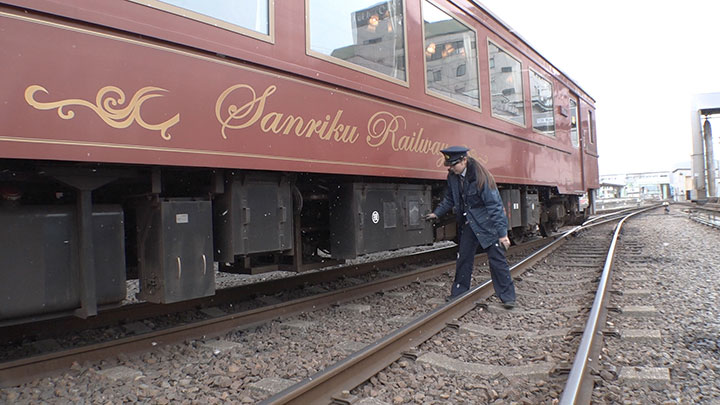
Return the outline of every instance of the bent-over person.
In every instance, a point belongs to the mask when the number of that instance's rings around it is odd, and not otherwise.
[[[507,234],[507,220],[498,188],[491,173],[476,160],[467,156],[468,148],[460,146],[453,146],[442,150],[445,160],[444,164],[450,169],[447,178],[447,188],[443,199],[433,212],[426,216],[427,220],[435,219],[455,208],[459,237],[459,247],[455,278],[449,298],[452,299],[469,290],[474,263],[474,256],[478,248],[487,253],[491,276],[496,295],[508,310],[514,308],[516,298],[514,285],[506,258],[505,253],[510,244]]]

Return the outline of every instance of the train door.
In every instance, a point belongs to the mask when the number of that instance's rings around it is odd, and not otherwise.
[[[581,147],[583,158],[584,188],[597,189],[599,186],[598,159],[595,120],[595,111],[589,105],[582,103],[580,111],[582,128]]]
[[[583,190],[586,190],[585,183],[583,149],[580,147],[581,143],[579,135],[579,112],[577,100],[574,95],[571,95],[570,100],[570,122],[571,120],[570,135],[571,143],[573,147],[579,150],[580,169],[581,185]]]
[[[582,100],[578,100],[578,115],[579,147],[582,163],[583,189],[588,192],[588,203],[590,208],[590,212],[594,213],[594,204],[595,196],[593,195],[594,191],[599,188],[599,176],[595,121],[595,112],[590,104]]]

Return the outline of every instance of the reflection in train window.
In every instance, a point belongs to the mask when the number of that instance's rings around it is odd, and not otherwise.
[[[533,129],[543,134],[550,136],[555,136],[555,131],[553,103],[553,88],[550,82],[535,72],[530,70],[531,109],[532,113]]]
[[[425,43],[426,81],[428,90],[442,97],[476,108],[480,107],[476,46],[476,32],[428,1],[423,1],[423,14]]]
[[[133,1],[166,11],[233,31],[251,35],[257,33],[267,36],[271,36],[270,20],[271,4],[274,0],[245,0],[240,4],[235,0],[215,0],[211,1],[203,0],[131,0]]]
[[[525,126],[523,89],[521,63],[507,52],[488,40],[490,81],[492,112],[493,116],[507,120]]]
[[[571,142],[573,147],[578,148],[579,146],[578,120],[578,110],[577,101],[570,99],[570,113],[571,125],[570,134]]]
[[[308,0],[309,28],[309,49],[308,53],[353,68],[373,74],[378,73],[403,82],[406,81],[405,39],[404,30],[404,9],[402,0],[392,0],[380,2],[373,0],[340,1],[334,0]]]

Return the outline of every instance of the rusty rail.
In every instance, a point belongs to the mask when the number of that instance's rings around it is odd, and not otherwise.
[[[593,383],[590,373],[590,363],[597,358],[602,345],[602,335],[601,330],[606,318],[608,297],[607,292],[608,285],[611,274],[616,245],[624,223],[630,217],[658,207],[654,206],[627,214],[620,221],[616,227],[607,255],[602,274],[581,341],[560,400],[560,405],[581,404],[589,404],[592,395]]]

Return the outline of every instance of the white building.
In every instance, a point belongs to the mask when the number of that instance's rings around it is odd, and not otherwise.
[[[601,188],[600,199],[603,192],[611,198],[631,198],[644,200],[653,199],[668,199],[672,197],[671,186],[671,172],[645,172],[643,173],[635,173],[604,175],[600,176],[600,183],[605,186]],[[624,184],[624,188],[617,189]]]
[[[690,196],[692,188],[692,170],[689,168],[678,168],[671,172],[670,177],[672,198],[676,201],[683,201],[692,199]]]

